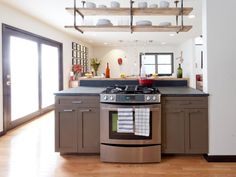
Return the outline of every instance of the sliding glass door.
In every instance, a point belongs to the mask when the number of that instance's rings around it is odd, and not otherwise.
[[[63,88],[60,81],[62,76],[62,63],[61,59],[62,49],[62,44],[15,28],[7,25],[3,25],[3,94],[5,130],[13,128],[35,117],[45,112],[46,110],[51,109],[54,102],[54,97],[53,93]]]

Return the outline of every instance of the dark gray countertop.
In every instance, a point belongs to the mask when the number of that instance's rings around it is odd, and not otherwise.
[[[188,87],[158,87],[159,91],[160,91],[162,96],[175,96],[173,97],[182,96],[209,96],[209,94],[205,93],[195,89]],[[91,96],[98,95],[106,88],[102,87],[89,87],[79,86],[81,87],[72,88],[57,92],[55,95],[60,96],[75,96],[80,95]]]
[[[189,87],[158,87],[159,91],[160,91],[162,96],[175,96],[173,97],[182,96],[208,96],[210,95],[199,90],[194,89]]]
[[[77,96],[79,95],[90,96],[98,95],[104,90],[106,89],[103,87],[87,87],[79,86],[81,87],[72,88],[60,91],[56,93],[55,94],[55,95],[60,96]]]

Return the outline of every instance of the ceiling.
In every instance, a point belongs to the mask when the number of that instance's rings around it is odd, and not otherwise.
[[[177,45],[191,38],[198,37],[201,33],[202,24],[201,19],[201,0],[184,0],[184,7],[193,7],[192,15],[195,15],[195,18],[184,17],[184,25],[193,25],[193,28],[188,32],[176,34],[177,33],[161,32],[141,32],[132,34],[128,32],[89,32],[82,34],[76,30],[72,29],[65,29],[64,26],[67,25],[73,25],[73,16],[64,9],[67,7],[73,7],[73,0],[2,0],[0,1],[6,4],[46,23],[60,30],[73,36],[83,40],[83,41],[97,46],[102,45],[142,45],[146,44],[157,45]],[[129,23],[129,17],[108,17],[104,16],[94,17],[85,17],[84,23],[78,15],[78,24],[87,23],[95,25],[98,19],[103,18],[107,18],[111,20],[113,24],[124,23]],[[175,17],[151,17],[148,16],[144,17],[134,17],[134,25],[137,20],[152,20],[153,25],[157,25],[161,22],[168,21],[175,25]],[[88,0],[94,2],[98,5],[105,5],[110,6],[110,0]],[[137,2],[146,1],[149,5],[154,3],[158,4],[160,0],[135,0],[134,6],[137,6]],[[129,0],[116,0],[121,3],[121,7],[129,7]],[[171,7],[175,7],[174,0],[169,0]],[[82,4],[80,0],[77,0],[78,6],[82,7]],[[170,36],[172,34],[175,36]]]

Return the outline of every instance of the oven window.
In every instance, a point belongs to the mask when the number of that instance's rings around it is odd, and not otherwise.
[[[127,139],[131,140],[146,139],[152,139],[152,112],[150,112],[150,135],[148,136],[140,136],[136,135],[133,133],[121,133],[117,132],[118,122],[118,112],[116,111],[109,111],[109,138],[112,139]],[[133,119],[134,121],[136,120],[134,119]],[[134,111],[133,114],[134,116]]]

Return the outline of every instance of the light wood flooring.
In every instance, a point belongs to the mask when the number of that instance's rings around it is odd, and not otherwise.
[[[9,132],[4,136],[0,138],[0,177],[231,177],[236,176],[236,163],[209,163],[201,156],[170,156],[162,157],[162,162],[153,164],[121,164],[103,163],[99,161],[99,156],[87,156],[69,155],[61,156],[57,153],[54,152],[54,112],[50,112],[42,117],[20,127]]]

